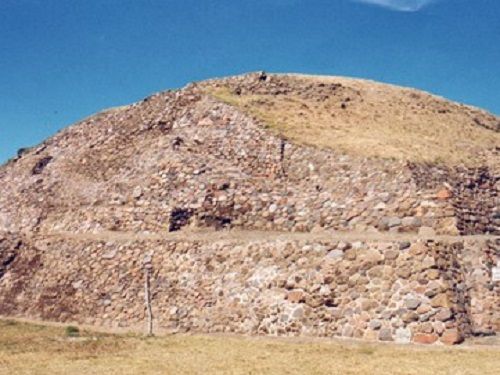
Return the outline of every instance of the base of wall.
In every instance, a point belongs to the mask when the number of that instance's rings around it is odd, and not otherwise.
[[[408,240],[369,239],[353,240],[326,239],[318,233],[318,239],[288,239],[284,236],[276,239],[252,240],[226,237],[218,240],[176,239],[135,240],[122,238],[108,241],[72,238],[41,237],[22,240],[15,257],[0,279],[0,314],[124,330],[142,329],[146,320],[144,302],[144,261],[152,264],[151,283],[152,307],[155,327],[158,332],[229,333],[282,336],[342,337],[384,342],[434,344],[457,344],[478,331],[500,331],[499,322],[500,285],[491,281],[491,269],[499,259],[498,239]]]

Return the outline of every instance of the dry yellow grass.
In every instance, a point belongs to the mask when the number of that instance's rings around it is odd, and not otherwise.
[[[479,109],[455,103],[420,91],[362,80],[339,77],[289,76],[277,76],[289,80],[297,88],[318,84],[340,83],[343,89],[324,98],[304,94],[295,90],[288,95],[256,94],[249,92],[236,95],[231,85],[207,86],[205,91],[220,100],[236,107],[260,120],[272,130],[298,143],[337,150],[346,153],[368,157],[379,157],[431,163],[477,165],[485,163],[480,152],[500,144],[500,133],[478,126],[478,122],[494,127],[500,125],[500,119]]]
[[[277,339],[200,336],[174,336],[147,338],[131,335],[110,335],[82,332],[80,338],[66,338],[64,328],[51,327],[0,320],[0,374],[112,374],[320,374],[454,374],[497,374],[500,366],[500,350],[490,348],[454,348],[383,345],[372,345],[334,341],[281,340]]]

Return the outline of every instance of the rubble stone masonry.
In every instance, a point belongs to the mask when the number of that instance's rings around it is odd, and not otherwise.
[[[35,148],[20,150],[18,156],[0,168],[0,315],[79,323],[112,328],[141,329],[145,324],[143,258],[151,258],[151,297],[156,332],[230,332],[272,335],[336,336],[385,341],[453,344],[473,335],[486,335],[500,331],[500,283],[491,277],[500,260],[499,169],[498,150],[486,150],[488,163],[481,167],[426,165],[397,160],[362,157],[296,144],[269,130],[255,118],[209,96],[196,83],[181,90],[159,93],[133,105],[100,113],[62,131]],[[279,79],[263,82],[250,75],[236,82],[243,91],[265,84],[260,89],[282,95]]]
[[[71,238],[38,238],[32,242],[16,244],[21,249],[9,266],[11,270],[0,278],[0,314],[115,328],[139,329],[145,325],[143,258],[150,255],[153,268],[151,282],[153,312],[156,330],[166,332],[226,332],[273,335],[336,336],[386,341],[455,344],[472,335],[492,334],[500,329],[500,284],[492,281],[491,270],[500,259],[500,242],[467,238],[460,240],[401,240],[379,239],[353,241],[331,240],[323,232],[318,239],[239,239],[201,240],[177,239],[101,241]]]

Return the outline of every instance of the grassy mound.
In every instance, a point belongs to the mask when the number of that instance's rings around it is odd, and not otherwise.
[[[500,144],[500,118],[475,108],[459,104],[416,90],[362,80],[336,77],[323,77],[284,75],[272,75],[259,85],[246,90],[244,82],[228,79],[216,84],[209,84],[204,87],[205,91],[217,99],[234,106],[264,123],[268,128],[297,143],[336,150],[345,153],[366,157],[377,157],[452,165],[463,164],[470,166],[485,164],[485,153]]]

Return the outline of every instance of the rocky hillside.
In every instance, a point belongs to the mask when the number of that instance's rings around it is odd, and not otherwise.
[[[309,231],[315,228],[407,232],[418,232],[420,228],[445,234],[498,233],[498,175],[499,118],[480,110],[447,101],[418,91],[354,79],[281,75],[250,74],[241,76],[192,84],[180,90],[159,93],[132,105],[102,112],[61,131],[38,146],[20,151],[19,156],[0,168],[0,230],[18,232],[88,231],[95,230],[173,231],[185,225],[291,231]]]
[[[156,94],[130,106],[107,110],[67,128],[35,147],[21,150],[16,158],[0,168],[0,315],[69,322],[128,329],[142,327],[145,321],[144,288],[146,277],[150,278],[152,308],[156,330],[286,335],[343,336],[386,341],[455,344],[468,336],[492,334],[500,329],[499,282],[493,279],[493,270],[500,265],[499,160],[499,117],[414,90],[359,80],[260,73],[190,84],[183,89]]]
[[[375,157],[450,165],[464,164],[470,166],[484,165],[499,142],[500,122],[498,118],[481,110],[446,100],[420,91],[363,80],[333,77],[287,75],[265,77],[265,85],[258,82],[252,84],[244,77],[201,83],[207,93],[257,118],[275,133],[301,144],[341,151],[352,156]]]

